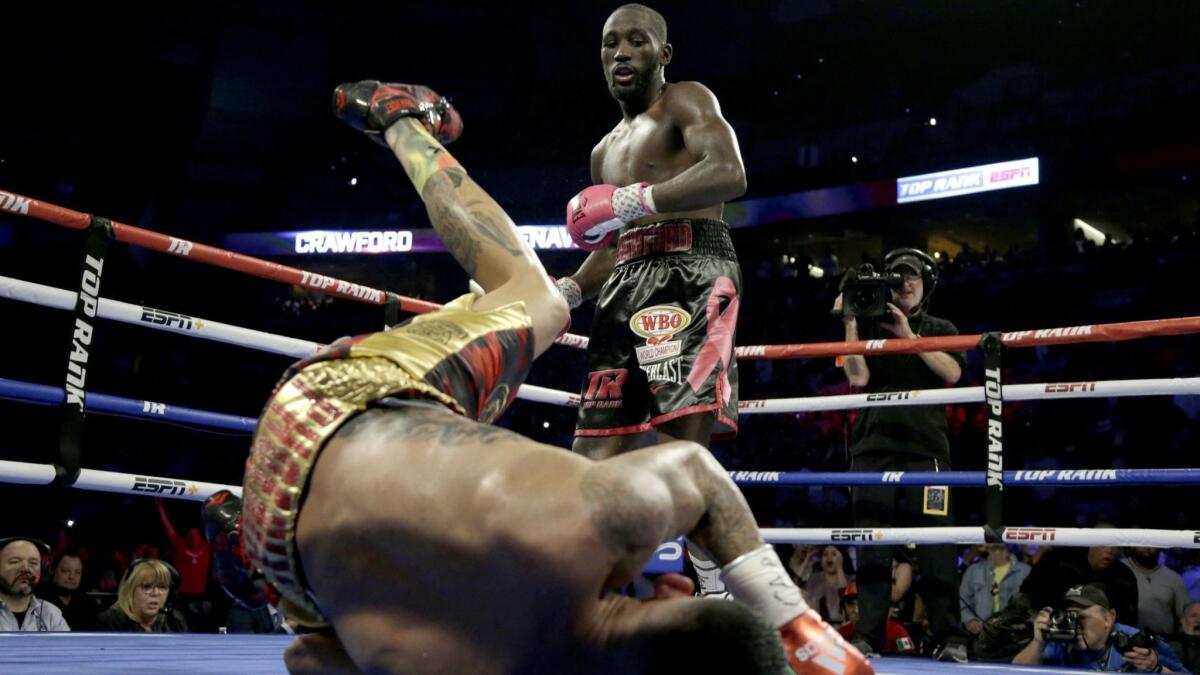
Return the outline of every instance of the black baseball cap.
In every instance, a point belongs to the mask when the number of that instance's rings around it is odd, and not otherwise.
[[[1094,584],[1087,584],[1070,587],[1063,596],[1064,606],[1085,609],[1096,604],[1106,611],[1111,609],[1111,604],[1103,588]]]
[[[925,263],[915,255],[909,254],[903,254],[890,261],[887,271],[894,272],[900,267],[908,267],[915,273],[919,275],[923,274]]]

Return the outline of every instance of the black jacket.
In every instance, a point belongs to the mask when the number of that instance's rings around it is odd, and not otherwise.
[[[98,615],[95,624],[96,630],[108,632],[144,632],[145,630],[142,626],[127,616],[121,608],[115,604]],[[186,621],[174,610],[159,614],[154,623],[152,632],[159,633],[180,633],[188,631]]]

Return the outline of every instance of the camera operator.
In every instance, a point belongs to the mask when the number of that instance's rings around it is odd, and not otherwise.
[[[1034,620],[1034,639],[1012,660],[1014,664],[1036,665],[1043,664],[1113,672],[1159,672],[1170,673],[1189,672],[1171,649],[1161,638],[1117,622],[1117,614],[1100,585],[1088,584],[1070,588],[1063,597],[1061,609],[1043,608]]]
[[[834,314],[842,316],[846,341],[955,335],[958,331],[951,322],[929,315],[926,310],[938,279],[937,263],[926,253],[915,249],[897,249],[884,256],[884,275],[875,275],[868,265],[848,272],[843,291],[834,303]],[[944,406],[871,407],[859,411],[853,428],[850,461],[850,471],[938,471],[950,469],[948,431]],[[957,620],[959,603],[956,548],[952,545],[924,546],[916,552],[921,573],[915,589],[925,604],[938,660],[967,662],[966,638]],[[843,365],[850,384],[871,393],[940,388],[960,380],[964,356],[960,353],[932,352],[917,354],[846,356]],[[852,488],[855,525],[859,527],[900,526],[952,526],[949,488]],[[861,547],[857,580],[861,618],[857,629],[860,647],[878,653],[884,643],[889,604],[891,551],[882,545]]]

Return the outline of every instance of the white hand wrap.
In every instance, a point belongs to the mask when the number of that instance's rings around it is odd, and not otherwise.
[[[623,222],[627,223],[642,217],[657,213],[652,196],[652,186],[646,183],[638,183],[616,189],[612,194],[611,203],[615,215]]]
[[[773,627],[781,627],[809,608],[802,595],[801,591],[792,581],[779,557],[771,545],[765,545],[736,558],[721,570],[724,583],[735,599],[760,612]]]
[[[578,308],[582,303],[582,291],[580,286],[570,277],[557,278],[555,282],[556,287],[567,303],[571,310]]]

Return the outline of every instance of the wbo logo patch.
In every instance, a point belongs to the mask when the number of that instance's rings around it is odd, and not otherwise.
[[[648,345],[654,346],[667,341],[691,323],[691,314],[675,305],[657,305],[637,311],[631,318],[629,322],[630,329],[637,335],[646,339]],[[667,356],[663,354],[659,358]]]

